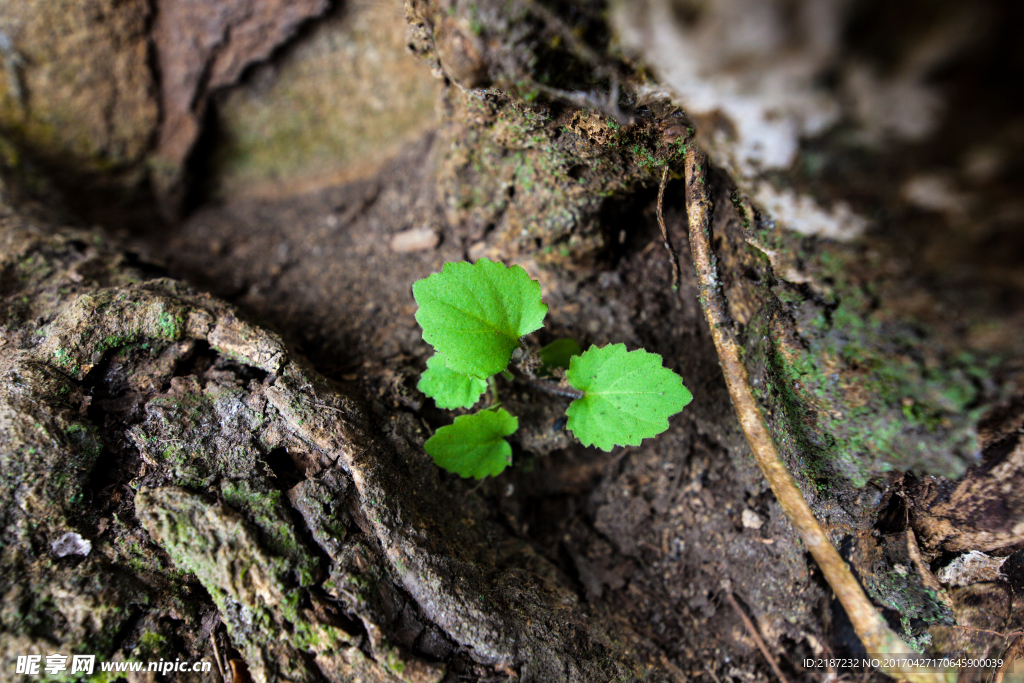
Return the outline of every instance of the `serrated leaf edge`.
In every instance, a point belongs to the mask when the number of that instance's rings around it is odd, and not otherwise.
[[[433,400],[438,408],[449,410],[461,408],[467,409],[476,405],[487,389],[486,380],[463,374],[449,368],[446,360],[441,353],[437,352],[427,360],[427,369],[421,375],[416,388],[422,393]],[[481,382],[485,384],[473,400],[469,403],[448,403],[446,397],[437,395],[431,392],[429,386],[423,386],[429,372],[439,372],[436,368],[431,368],[431,363],[436,357],[446,371],[464,377],[472,382]],[[470,390],[469,395],[473,395]]]
[[[478,481],[488,476],[496,476],[502,472],[511,464],[511,446],[506,439],[518,430],[518,417],[512,415],[498,405],[495,405],[475,413],[456,417],[452,424],[438,429],[433,436],[424,443],[424,448],[438,467],[464,478],[472,477]],[[493,473],[489,472],[480,477],[475,474],[464,475],[457,471],[448,468],[438,461],[439,452],[430,452],[428,444],[445,431],[468,419],[472,419],[489,412],[502,413],[513,421],[511,430],[503,434],[495,432],[498,437],[495,441],[504,443],[509,449],[506,462],[502,469]]]
[[[629,415],[638,421],[655,427],[659,430],[652,435],[625,439],[620,441],[609,440],[607,448],[592,437],[589,443],[580,438],[568,423],[567,427],[584,446],[595,446],[607,452],[616,445],[627,446],[639,446],[645,438],[652,438],[666,432],[670,425],[669,419],[692,401],[692,394],[682,381],[679,375],[665,366],[663,357],[659,354],[641,349],[630,352],[623,343],[601,346],[591,345],[588,349],[570,359],[570,367],[566,375],[567,382],[576,389],[583,392],[584,396],[573,401],[566,411],[570,421],[582,410],[589,412],[585,402],[588,397],[595,397],[594,393],[588,394],[586,388],[573,383],[570,377],[577,359],[582,359],[585,355],[593,350],[600,352],[610,349],[606,356],[601,359],[601,363],[591,375],[590,379],[596,378],[607,363],[617,357],[619,347],[628,355],[640,350],[645,355],[640,358],[653,357],[657,359],[659,369],[667,370],[680,379],[680,383],[684,392],[684,401],[679,410],[658,420],[650,420],[636,417],[634,413],[619,407],[620,411]],[[596,396],[633,393],[627,392],[601,391]],[[631,373],[625,372],[622,377],[626,377]]]
[[[441,272],[432,274],[414,283],[413,288],[414,297],[419,307],[414,316],[421,328],[423,339],[431,345],[437,353],[442,353],[435,344],[436,335],[425,327],[420,319],[420,314],[424,307],[424,303],[441,306],[480,323],[484,327],[509,340],[521,340],[523,336],[543,327],[543,321],[549,309],[548,305],[543,302],[540,283],[532,279],[522,267],[516,264],[507,267],[504,263],[482,257],[474,263],[465,261],[444,263]],[[526,279],[524,285],[530,288],[530,297],[535,293],[543,311],[536,326],[524,331],[517,337],[509,336],[506,331],[487,319],[471,313],[437,298],[429,297],[424,301],[416,292],[420,284],[445,275],[447,270],[450,277],[455,277],[451,271],[465,270],[469,273],[480,274],[490,287],[492,294],[501,301],[507,316],[510,309],[504,306],[506,299],[502,294],[502,289],[491,275],[502,271],[490,268],[490,265],[500,266],[505,271],[521,270]],[[520,299],[514,327],[518,333],[523,325],[524,306]],[[479,379],[487,379],[479,375],[452,370]],[[479,301],[475,291],[471,288],[465,288],[469,294]],[[482,264],[481,268],[477,268],[477,264]],[[508,360],[505,365],[507,369]]]

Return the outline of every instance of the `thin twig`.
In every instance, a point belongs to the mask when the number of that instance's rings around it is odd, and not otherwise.
[[[961,625],[953,625],[952,628],[991,634],[1005,639],[1007,638],[1024,636],[1024,631],[1016,631],[1005,634],[992,630]]]
[[[1014,663],[1021,654],[1024,647],[1024,638],[1018,637],[1004,652],[1002,656],[1003,662],[999,669],[994,676],[993,683],[1002,683],[1005,673],[1010,670]]]
[[[478,491],[487,482],[486,478],[482,479],[469,489],[464,492],[464,497],[468,497]]]
[[[342,409],[332,406],[317,402],[314,401],[313,404],[315,408],[330,410],[338,413],[342,413],[347,412]]]
[[[911,680],[917,683],[935,683],[944,676],[950,682],[956,681],[956,670],[906,666],[903,657],[910,658],[917,655],[886,623],[874,608],[857,581],[818,523],[793,479],[783,464],[749,386],[749,380],[725,305],[717,270],[717,263],[711,247],[711,215],[713,207],[705,180],[707,157],[691,142],[685,157],[685,183],[690,242],[700,288],[700,301],[708,323],[729,392],[742,428],[757,462],[781,507],[794,526],[845,610],[857,634],[869,654],[886,655],[886,661],[898,661],[897,667],[881,669],[894,678]]]
[[[215,634],[215,628],[210,630],[210,636],[213,647],[215,660],[219,671],[222,683],[227,683],[227,680],[223,665],[221,656]]]
[[[697,655],[704,671],[714,683],[721,683],[713,668],[712,663],[716,660],[710,656],[705,656],[709,649],[707,639],[701,638],[699,643],[696,634],[701,631],[701,624],[691,608],[685,600],[679,601],[672,600],[662,581],[658,579],[653,570],[642,558],[638,557],[634,560],[639,564],[648,583],[655,591],[668,615],[672,617],[686,641],[693,654]],[[693,628],[687,628],[683,618],[683,611],[692,623]],[[617,463],[621,456],[630,451],[627,446],[612,464]]]
[[[529,87],[536,90],[552,99],[564,101],[582,108],[589,108],[598,110],[607,117],[614,119],[620,126],[628,126],[633,124],[634,120],[632,116],[622,111],[617,102],[619,88],[617,79],[612,77],[609,92],[606,96],[596,91],[571,91],[558,88],[533,81],[529,81]]]
[[[576,399],[583,398],[585,393],[573,387],[537,378],[522,378],[529,386],[553,395]]]
[[[788,681],[779,667],[777,662],[771,654],[763,640],[752,622],[740,606],[731,592],[726,589],[725,596],[733,608],[741,618],[750,635],[763,655],[770,665],[775,674],[781,683],[788,683]]]
[[[508,371],[512,373],[515,378],[538,390],[554,395],[576,399],[583,398],[585,393],[563,382],[557,382],[545,380],[531,375],[532,371],[527,372],[521,367],[517,363],[513,362],[508,367]]]
[[[663,173],[659,187],[657,206],[657,218],[666,249],[669,253],[670,260],[672,267],[672,287],[673,291],[678,291],[680,276],[680,269],[678,255],[671,242],[666,227],[663,214],[663,199],[670,169],[666,166]]]
[[[923,558],[916,540],[916,536],[911,526],[907,525],[906,536],[908,554],[911,561],[917,571],[918,575],[925,587],[933,591],[938,598],[949,608],[953,608],[953,602],[938,580],[932,572]]]

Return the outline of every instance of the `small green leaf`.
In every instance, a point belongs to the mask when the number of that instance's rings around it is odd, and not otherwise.
[[[627,352],[624,343],[599,348],[592,346],[581,355],[573,358],[566,377],[570,385],[585,393],[584,397],[573,401],[567,410],[568,420],[567,426],[584,445],[594,445],[608,452],[615,445],[639,445],[643,438],[652,437],[669,429],[668,417],[677,413],[693,399],[676,373],[663,366],[661,356],[641,350]]]
[[[452,371],[446,366],[444,358],[441,354],[436,354],[427,360],[427,370],[422,374],[416,388],[434,400],[437,407],[446,409],[469,408],[476,404],[480,397],[487,390],[487,381],[471,377]]]
[[[464,262],[444,264],[443,270],[413,284],[413,293],[419,307],[415,318],[423,329],[423,338],[445,357],[447,367],[456,372],[481,379],[485,379],[505,369],[522,336],[540,328],[547,311],[547,305],[542,303],[539,283],[530,279],[525,270],[518,266],[507,268],[502,264],[482,258],[474,264]]]
[[[566,338],[562,338],[554,341],[540,349],[538,353],[540,359],[543,364],[542,372],[549,372],[549,368],[559,368],[568,369],[570,365],[570,361],[573,356],[577,356],[582,353],[582,349],[579,344],[574,339]]]
[[[497,476],[511,463],[511,447],[504,437],[513,434],[518,427],[518,419],[502,408],[485,410],[474,414],[456,417],[453,424],[439,429],[423,446],[439,467],[464,477],[484,478],[489,475]]]

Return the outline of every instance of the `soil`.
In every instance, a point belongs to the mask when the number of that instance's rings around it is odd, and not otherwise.
[[[454,507],[469,497],[479,498],[492,517],[571,577],[580,598],[623,619],[665,655],[666,665],[681,678],[767,680],[771,671],[726,595],[733,594],[769,643],[784,644],[783,670],[802,677],[799,659],[828,652],[834,641],[827,591],[749,455],[731,407],[697,297],[694,276],[684,266],[679,291],[673,291],[671,265],[657,228],[653,191],[643,192],[609,233],[619,237],[593,268],[539,270],[528,261],[524,264],[541,283],[549,312],[547,327],[530,341],[539,345],[567,335],[583,345],[617,343],[662,354],[666,365],[679,373],[695,397],[668,432],[637,447],[617,448],[609,453],[571,443],[549,404],[564,410],[569,401],[531,394],[525,386],[503,386],[503,400],[524,426],[514,438],[514,467],[500,477],[478,484],[444,474],[444,489]],[[372,413],[383,422],[405,412],[434,430],[450,419],[414,388],[430,354],[413,316],[412,282],[439,270],[444,262],[465,258],[473,235],[446,223],[435,207],[434,138],[429,134],[374,178],[289,199],[244,201],[202,208],[177,229],[130,236],[135,250],[165,265],[169,273],[234,304],[277,331],[322,372],[368,398]],[[425,225],[442,226],[439,246],[398,254],[390,245],[395,233]],[[665,209],[680,253],[688,253],[681,194],[672,182]]]

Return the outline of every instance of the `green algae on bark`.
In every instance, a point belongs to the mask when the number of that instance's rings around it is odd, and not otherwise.
[[[990,379],[998,370],[1004,353],[969,348],[961,320],[921,314],[908,306],[923,285],[900,273],[897,255],[865,244],[843,244],[784,231],[734,194],[731,204],[720,200],[715,234],[725,236],[719,256],[725,264],[725,285],[733,316],[743,327],[746,359],[759,400],[767,407],[775,438],[784,445],[795,471],[815,485],[826,488],[835,474],[857,487],[893,471],[917,471],[956,479],[979,460],[977,423],[982,413],[1002,398],[1003,389]]]
[[[259,537],[237,512],[180,487],[141,488],[135,498],[135,509],[140,522],[157,544],[168,552],[175,564],[191,573],[203,586],[216,604],[233,640],[241,650],[256,680],[272,680],[317,681],[320,677],[299,650],[315,643],[318,657],[331,657],[355,648],[355,639],[342,630],[326,625],[311,624],[299,611],[301,589],[286,577],[291,566],[287,559],[264,551]]]
[[[610,234],[610,219],[621,211],[637,188],[656,186],[665,168],[677,168],[683,156],[688,125],[680,110],[644,90],[645,80],[612,49],[599,54],[612,40],[601,9],[597,4],[576,5],[571,22],[536,2],[439,2],[416,0],[406,3],[406,17],[412,29],[410,46],[428,61],[445,83],[440,102],[438,194],[449,224],[463,226],[470,257],[531,258],[540,264],[571,267],[590,264],[626,238],[624,234]]]
[[[624,126],[597,110],[579,109],[551,103],[524,103],[512,95],[497,90],[469,92],[450,87],[447,93],[441,132],[445,142],[438,180],[441,197],[450,224],[467,226],[469,241],[478,242],[494,230],[498,245],[489,252],[507,259],[519,254],[533,258],[540,264],[568,265],[591,262],[622,237],[608,233],[608,214],[638,188],[656,186],[664,169],[677,167],[685,152],[685,143],[665,129],[684,125],[680,112],[669,107],[651,107],[659,114],[637,114],[633,122]]]

